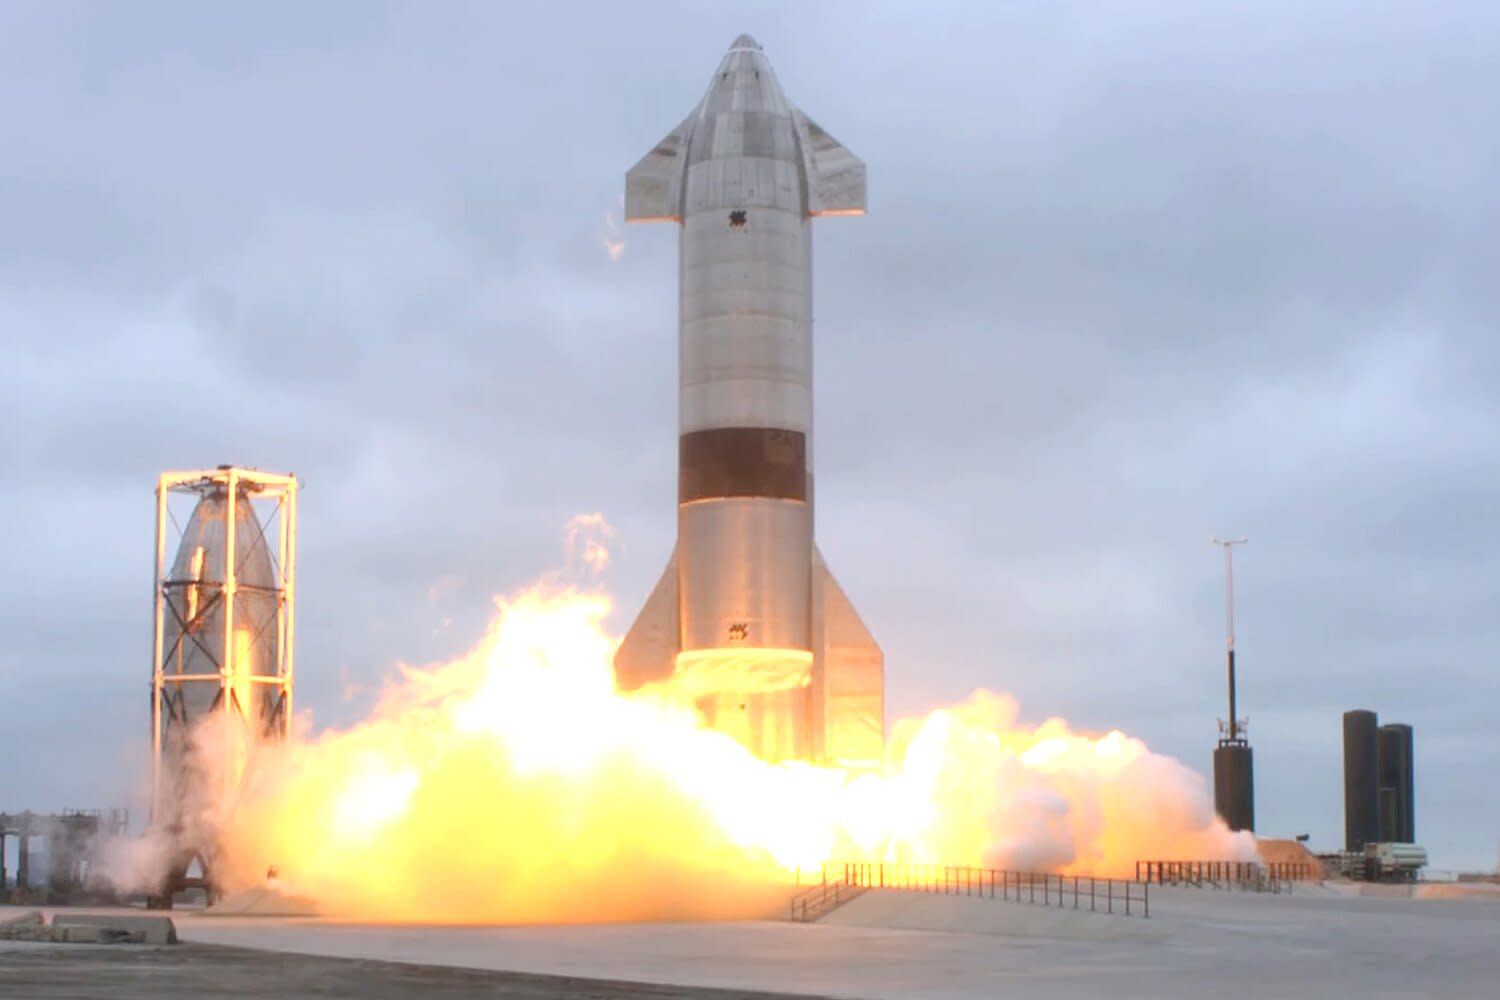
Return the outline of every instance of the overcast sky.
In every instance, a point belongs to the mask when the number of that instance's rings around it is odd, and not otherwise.
[[[1181,3],[536,5],[0,3],[0,552],[0,648],[6,741],[0,810],[109,806],[127,801],[148,757],[153,485],[160,470],[235,462],[301,476],[297,698],[321,726],[352,722],[394,663],[450,657],[477,640],[492,600],[558,565],[567,518],[600,510],[617,529],[613,628],[627,628],[673,546],[676,438],[676,238],[671,226],[628,227],[619,261],[605,250],[627,169],[690,111],[734,36],[755,34],[793,101],[869,164],[870,214],[815,225],[818,532],[822,551],[886,651],[891,719],[991,688],[1015,692],[1028,719],[1058,714],[1087,729],[1120,728],[1206,772],[1223,707],[1223,566],[1213,533],[1249,535],[1236,560],[1243,710],[1251,719],[1259,832],[1342,846],[1341,711],[1361,706],[1416,727],[1417,832],[1438,867],[1494,866],[1500,841],[1496,716],[1500,543],[1500,252],[1499,15],[1494,4]]]

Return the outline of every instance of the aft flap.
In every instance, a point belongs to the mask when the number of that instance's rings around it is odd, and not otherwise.
[[[820,759],[841,766],[878,767],[884,756],[884,663],[882,651],[815,547],[813,562],[816,627],[814,685],[822,690],[822,706]]]
[[[808,211],[811,216],[834,215],[860,215],[866,212],[866,168],[863,162],[802,112],[796,109],[793,113],[802,144],[802,152],[808,183]]]
[[[678,575],[675,548],[666,568],[634,623],[615,652],[613,663],[617,690],[631,690],[671,676],[679,646],[678,603]]]
[[[626,174],[625,221],[681,221],[681,186],[684,164],[693,117],[689,116],[672,132],[663,139]]]

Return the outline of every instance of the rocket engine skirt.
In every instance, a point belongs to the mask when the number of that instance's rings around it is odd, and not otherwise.
[[[809,506],[803,501],[742,497],[692,502],[679,506],[679,537],[680,649],[684,652],[735,646],[805,650],[812,649],[809,618],[812,548]]]
[[[810,693],[815,655],[809,650],[731,647],[679,653],[676,658],[672,686],[683,700],[692,700],[707,725],[736,739],[763,760],[807,760],[812,754]]]

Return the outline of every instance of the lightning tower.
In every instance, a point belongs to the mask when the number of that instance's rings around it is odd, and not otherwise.
[[[1254,831],[1253,754],[1245,734],[1248,722],[1238,718],[1235,648],[1232,546],[1246,543],[1248,539],[1221,540],[1215,537],[1212,542],[1223,547],[1225,556],[1226,581],[1228,721],[1220,720],[1219,727],[1221,735],[1214,753],[1214,787],[1216,812],[1232,830]]]

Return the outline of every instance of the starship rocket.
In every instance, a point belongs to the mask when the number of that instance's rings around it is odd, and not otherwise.
[[[865,164],[786,99],[759,44],[744,34],[732,44],[695,109],[626,174],[626,220],[679,223],[679,416],[678,537],[667,567],[614,657],[618,685],[626,690],[661,684],[690,697],[709,725],[734,737],[764,760],[803,760],[857,767],[877,765],[883,754],[883,654],[826,565],[813,540],[811,220],[828,215],[862,215],[866,207]]]

